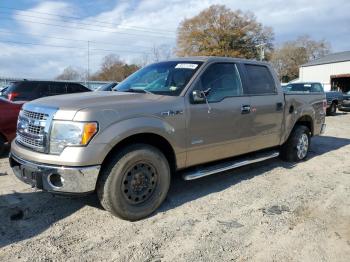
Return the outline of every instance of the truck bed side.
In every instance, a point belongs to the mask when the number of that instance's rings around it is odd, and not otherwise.
[[[297,122],[303,122],[307,123],[310,129],[312,135],[319,135],[321,131],[322,124],[324,123],[325,115],[324,107],[325,95],[324,93],[309,93],[289,92],[284,93],[285,104],[284,115],[284,119],[282,129],[281,144],[285,142],[288,138],[293,128]]]

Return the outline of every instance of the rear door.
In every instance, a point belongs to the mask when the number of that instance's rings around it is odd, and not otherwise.
[[[283,93],[281,88],[277,89],[275,80],[268,66],[259,64],[254,64],[244,63],[245,72],[244,77],[244,81],[248,88],[248,92],[250,96],[250,101],[251,111],[250,115],[251,119],[251,126],[250,126],[253,137],[251,141],[251,151],[258,150],[279,145],[282,130],[281,130],[283,118],[284,106],[285,106]]]
[[[197,77],[192,88],[188,91],[188,99],[189,103],[188,108],[188,143],[187,166],[189,166],[229,157],[245,153],[249,151],[250,123],[249,113],[241,113],[242,105],[249,105],[250,101],[249,97],[245,95],[245,91],[243,86],[241,80],[237,65],[234,63],[228,63],[212,63]],[[192,99],[192,92],[195,90],[210,90],[207,96],[208,103],[195,103]]]

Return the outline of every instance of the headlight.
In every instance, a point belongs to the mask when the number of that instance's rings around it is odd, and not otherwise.
[[[92,138],[98,131],[98,124],[95,122],[82,122],[60,121],[53,121],[50,137],[50,154],[59,154],[63,151],[65,147],[70,146],[83,146],[88,144]]]

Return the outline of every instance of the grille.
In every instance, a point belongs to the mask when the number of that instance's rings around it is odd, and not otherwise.
[[[42,134],[42,131],[44,131],[44,127],[40,126],[37,126],[30,124],[28,126],[28,133],[30,134],[39,135],[37,134]]]
[[[24,135],[18,134],[17,135],[17,142],[18,142],[23,145],[27,147],[29,147],[35,149],[37,151],[43,151],[44,146],[43,143],[43,139],[35,139],[23,136]]]
[[[40,113],[24,110],[23,112],[23,116],[25,116],[25,117],[37,120],[47,120],[47,119],[49,115],[44,113]]]
[[[32,149],[36,151],[43,152],[45,151],[45,128],[49,115],[44,113],[33,112],[33,111],[24,110],[20,115],[18,120],[17,131],[17,136],[16,141],[20,144],[24,146]]]

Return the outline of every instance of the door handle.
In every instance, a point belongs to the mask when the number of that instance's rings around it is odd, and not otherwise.
[[[242,105],[241,108],[241,114],[246,114],[250,113],[251,109],[251,106],[249,105]]]

